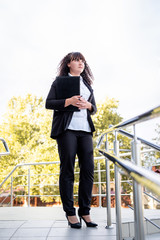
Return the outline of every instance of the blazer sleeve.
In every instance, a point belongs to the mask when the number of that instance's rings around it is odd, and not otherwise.
[[[91,115],[94,115],[97,111],[96,103],[95,100],[93,92],[90,100],[89,98],[89,103],[90,101],[92,105],[92,109],[93,110],[89,111]]]
[[[56,92],[55,88],[56,82],[55,80],[52,85],[46,100],[46,104],[45,105],[46,109],[57,110],[64,110],[65,106],[64,108],[65,103],[65,99],[61,99],[57,100],[56,97]]]

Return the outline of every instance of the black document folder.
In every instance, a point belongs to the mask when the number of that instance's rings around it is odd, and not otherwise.
[[[56,98],[58,99],[62,99],[71,98],[71,97],[76,95],[80,95],[80,77],[78,76],[64,76],[60,77],[57,77],[56,80]],[[64,109],[64,111],[78,111],[80,110],[76,107],[71,105]]]

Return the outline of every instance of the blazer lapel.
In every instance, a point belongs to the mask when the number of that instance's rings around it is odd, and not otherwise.
[[[90,92],[91,93],[88,99],[88,101],[91,101],[93,94],[93,90],[91,86],[83,79],[83,83],[86,85]]]

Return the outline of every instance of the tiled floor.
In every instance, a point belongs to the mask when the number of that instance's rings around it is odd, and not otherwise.
[[[61,240],[70,240],[74,239],[78,240],[82,239],[93,240],[105,240],[108,236],[110,240],[116,240],[116,232],[115,228],[111,229],[105,229],[105,223],[103,222],[99,222],[99,226],[100,227],[91,229],[92,228],[86,228],[85,224],[83,225],[81,229],[72,229],[67,225],[67,221],[63,221],[41,220],[28,220],[24,221],[0,221],[0,240],[11,240],[9,239],[16,240],[20,239],[27,240],[50,240],[54,239]]]
[[[105,239],[112,240],[116,240],[116,231],[115,226],[114,224],[113,229],[106,229],[104,226],[104,222],[99,222],[99,226],[96,228],[86,228],[85,224],[81,229],[71,229],[71,228],[67,226],[67,221],[61,221],[41,220],[29,220],[25,221],[0,221],[0,240],[56,240],[83,240],[107,240]],[[146,240],[160,240],[160,234],[154,234],[146,236]]]
[[[97,228],[86,228],[84,221],[81,229],[72,229],[67,225],[67,221],[65,218],[63,210],[60,208],[23,208],[0,208],[0,240],[63,240],[116,240],[116,226],[114,223],[115,220],[114,209],[112,209],[112,215],[113,229],[106,229],[106,213],[105,209],[101,208],[92,209],[91,214],[94,221],[99,224]],[[159,233],[146,236],[146,240],[160,240],[160,233]],[[131,211],[124,209],[123,212],[123,216],[124,221],[125,221],[132,217]],[[153,211],[152,215],[157,213]],[[132,238],[126,238],[128,240]]]

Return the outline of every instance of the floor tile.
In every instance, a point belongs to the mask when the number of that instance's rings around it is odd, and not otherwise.
[[[0,229],[3,228],[10,228],[8,229],[12,228],[16,228],[20,227],[24,222],[25,224],[25,221],[0,221]]]
[[[5,238],[10,237],[11,237],[16,230],[17,229],[11,229],[3,228],[5,229],[0,229],[0,240],[2,236],[3,237],[7,237]]]
[[[7,237],[0,237],[0,240],[10,240],[10,237],[5,238]]]
[[[116,236],[110,236],[106,235],[108,236],[86,236],[88,237],[85,236],[84,240],[108,240],[106,239],[111,240],[116,240]],[[57,240],[58,240],[58,239],[57,238]]]
[[[160,240],[160,233],[155,233],[157,234],[146,235],[146,240]]]
[[[16,236],[18,237],[13,237],[9,240],[45,240],[48,238],[44,237],[20,237]],[[0,240],[1,240],[1,239],[0,238]]]
[[[110,229],[105,229],[105,227],[99,227],[95,228],[84,228],[84,235],[87,236],[93,235],[95,236],[99,236],[103,235],[101,236],[105,235],[103,236],[114,235],[112,236],[116,235],[116,228]]]
[[[51,236],[53,237],[48,237],[47,240],[81,240],[83,240],[81,239],[86,240],[83,236],[83,239],[82,236],[76,236],[76,239],[75,238],[74,236],[67,237],[61,236],[53,236],[55,237]]]
[[[47,236],[47,233],[48,235],[50,229],[48,228],[22,228],[18,229],[12,237],[25,237],[23,236],[28,237],[43,237]]]
[[[66,228],[52,228],[48,236],[49,237],[63,237],[61,236],[65,237],[69,237],[71,236],[75,238],[77,237],[84,236],[84,231],[83,233],[82,229],[75,229],[68,227]]]
[[[109,236],[106,238],[106,236],[82,236],[84,237],[80,236],[78,236],[77,235],[76,240],[83,240],[81,239],[86,240],[108,240],[106,239],[110,240],[116,240],[116,236]],[[75,240],[75,237],[71,235],[72,236],[66,237],[62,236],[58,237],[60,236],[56,237],[58,236],[53,237],[52,235],[52,237],[48,237],[47,240]]]
[[[54,224],[54,221],[50,220],[28,220],[30,221],[26,221],[23,225],[22,228],[39,228],[43,227],[41,228],[47,228],[45,227],[49,228],[53,226],[52,225]]]
[[[53,227],[58,228],[59,227],[60,228],[64,228],[68,227],[68,225],[67,221],[55,221],[52,227],[55,228]]]

